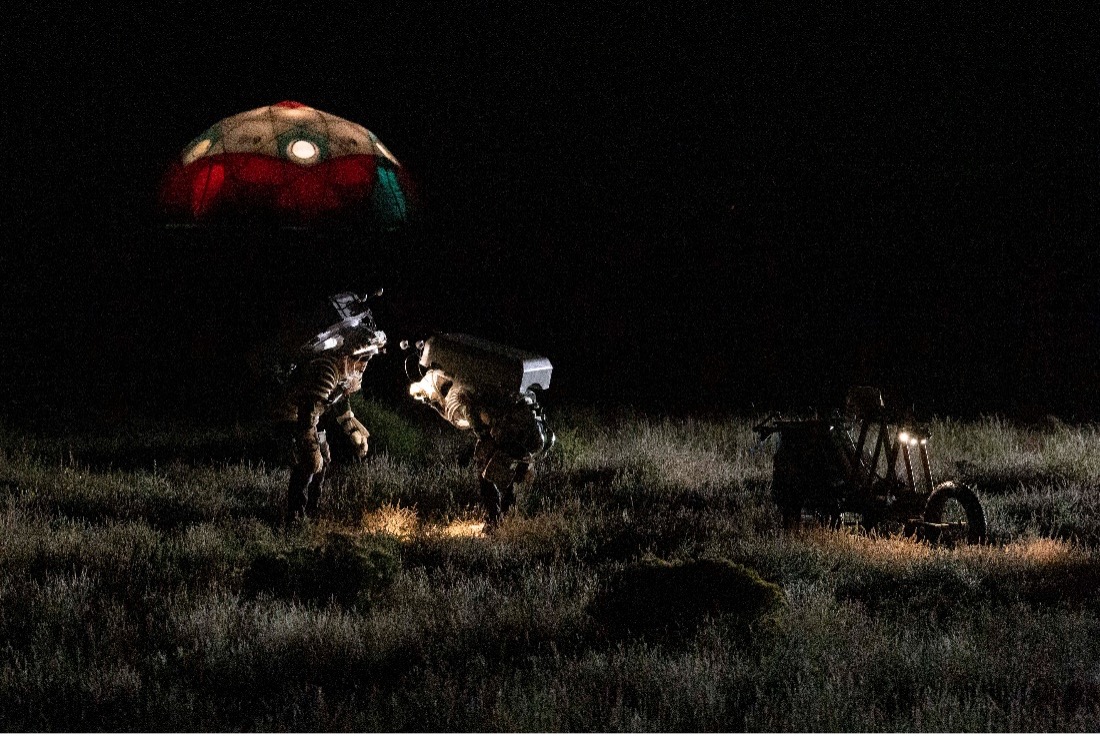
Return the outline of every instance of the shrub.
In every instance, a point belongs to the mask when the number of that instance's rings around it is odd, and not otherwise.
[[[379,538],[357,539],[345,534],[329,533],[320,543],[292,547],[288,549],[265,549],[254,557],[244,577],[245,590],[253,594],[268,592],[278,596],[318,603],[334,600],[342,605],[369,604],[393,582],[400,564],[397,549],[393,543]]]
[[[604,633],[612,638],[647,635],[659,637],[692,631],[708,618],[726,617],[743,630],[781,605],[785,599],[779,587],[762,579],[753,569],[722,559],[706,559],[681,562],[669,562],[650,558],[625,568],[612,579],[606,590],[593,601],[591,613]]]

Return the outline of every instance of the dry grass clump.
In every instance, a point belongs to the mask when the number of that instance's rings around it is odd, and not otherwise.
[[[361,522],[363,531],[370,534],[377,534],[391,536],[399,540],[407,540],[415,533],[419,531],[421,524],[420,520],[414,509],[391,504],[386,505],[373,510],[363,512]]]

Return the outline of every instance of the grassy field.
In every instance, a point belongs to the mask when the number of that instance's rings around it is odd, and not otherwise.
[[[279,524],[287,478],[258,429],[116,429],[98,436],[47,437],[0,431],[0,726],[3,730],[582,731],[1097,731],[1100,720],[1100,429],[1051,423],[1032,429],[997,420],[932,423],[936,477],[959,477],[978,488],[986,508],[991,544],[946,550],[915,541],[816,528],[785,534],[768,493],[772,444],[759,445],[746,418],[689,420],[576,410],[551,413],[560,443],[532,486],[521,491],[519,511],[491,539],[480,534],[468,440],[426,415],[412,422],[377,405],[359,406],[373,435],[375,455],[335,474],[318,523],[284,530]]]

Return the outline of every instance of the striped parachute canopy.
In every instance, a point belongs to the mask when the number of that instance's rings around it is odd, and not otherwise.
[[[267,217],[284,224],[308,224],[326,221],[370,222],[392,230],[407,221],[411,204],[408,178],[403,167],[377,137],[363,126],[296,102],[286,101],[224,118],[189,143],[165,175],[160,194],[161,203],[172,220],[195,223],[222,222],[243,217]]]

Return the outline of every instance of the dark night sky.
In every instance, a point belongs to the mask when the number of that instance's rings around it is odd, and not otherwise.
[[[927,412],[1043,412],[1094,420],[1100,412],[1094,367],[1100,354],[1100,263],[1095,255],[1100,178],[1100,65],[1088,20],[1052,10],[1019,15],[940,8],[851,14],[825,8],[781,14],[756,8],[514,13],[345,11],[322,5],[261,12],[187,5],[140,17],[86,12],[86,18],[27,12],[4,30],[6,239],[1,255],[8,414],[38,406],[70,406],[90,390],[119,380],[141,357],[126,331],[166,331],[141,322],[141,294],[176,265],[166,251],[181,246],[158,226],[156,184],[167,163],[192,137],[223,116],[291,98],[368,126],[403,161],[421,186],[424,218],[401,251],[367,251],[351,268],[379,275],[395,302],[431,303],[426,320],[543,351],[556,363],[554,400],[629,402],[660,408],[745,408],[836,401],[848,384],[872,381]]]

